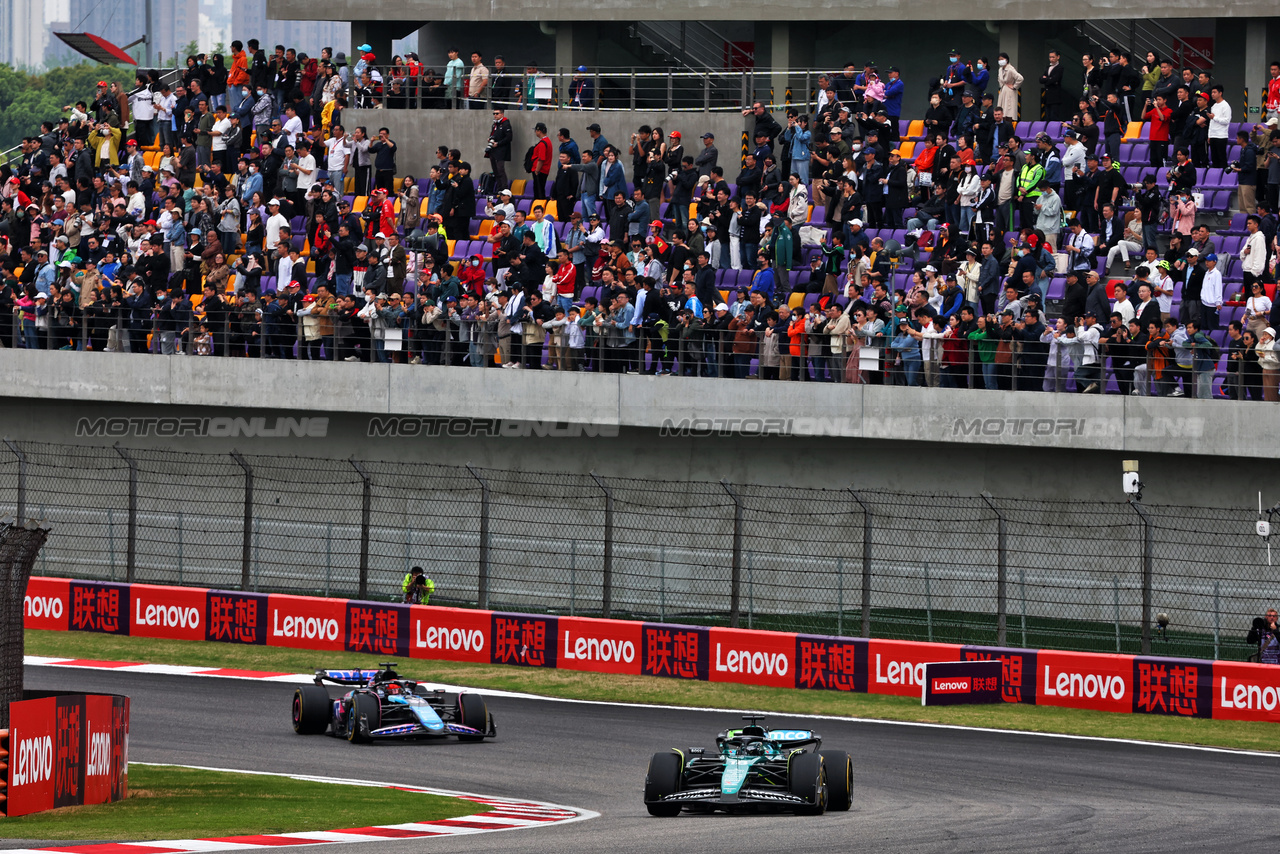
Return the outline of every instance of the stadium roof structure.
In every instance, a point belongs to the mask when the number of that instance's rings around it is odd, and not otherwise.
[[[81,54],[102,64],[111,65],[123,63],[136,66],[137,62],[121,48],[101,37],[90,33],[55,33],[56,36],[71,48]]]

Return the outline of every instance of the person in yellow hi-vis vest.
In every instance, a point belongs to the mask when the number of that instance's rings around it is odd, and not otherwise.
[[[423,568],[415,565],[404,578],[402,586],[403,594],[403,602],[411,604],[429,604],[429,599],[434,590],[434,582],[425,576]]]

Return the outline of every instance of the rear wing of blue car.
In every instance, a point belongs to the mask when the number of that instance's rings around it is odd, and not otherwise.
[[[316,684],[327,682],[344,685],[366,685],[383,671],[375,669],[363,669],[361,670],[316,670],[315,679]]]
[[[781,729],[771,730],[756,726],[739,729],[733,729],[725,731],[720,738],[727,739],[739,736],[751,736],[762,737],[767,741],[775,743],[779,749],[784,750],[796,749],[811,744],[820,747],[822,737],[813,731],[803,730],[787,730]]]

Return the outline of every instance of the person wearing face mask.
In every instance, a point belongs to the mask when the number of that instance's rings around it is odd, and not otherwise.
[[[975,63],[971,62],[966,65],[963,75],[964,79],[979,98],[985,91],[990,79],[988,59],[984,56]]]
[[[956,50],[951,50],[948,56],[949,64],[943,74],[939,79],[938,90],[941,95],[942,103],[949,108],[953,116],[960,105],[960,98],[965,86],[965,74],[968,68],[961,60],[960,52]]]
[[[1004,116],[1013,119],[1018,116],[1018,109],[1019,89],[1025,79],[1011,62],[1008,53],[1001,52],[998,59],[997,81],[998,87],[997,106],[1001,108]]]
[[[252,109],[252,120],[254,129],[260,140],[265,138],[265,132],[270,128],[275,111],[275,105],[271,94],[265,85],[257,85],[255,97]]]
[[[961,233],[967,233],[976,213],[976,204],[981,186],[980,179],[973,165],[965,165],[956,189],[960,210],[959,223]]]

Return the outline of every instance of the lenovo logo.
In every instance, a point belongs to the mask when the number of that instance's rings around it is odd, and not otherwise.
[[[577,659],[606,662],[634,662],[636,655],[636,648],[630,640],[621,641],[580,636],[575,641],[567,630],[564,635],[564,660]]]
[[[1055,679],[1051,673],[1051,668],[1046,665],[1044,669],[1043,696],[1053,696],[1095,698],[1118,700],[1123,699],[1126,693],[1126,685],[1123,677],[1111,675],[1084,674],[1069,672],[1060,672]]]
[[[155,605],[144,605],[141,599],[135,599],[135,623],[139,625],[163,627],[168,628],[198,628],[200,624],[200,611],[194,607]]]

